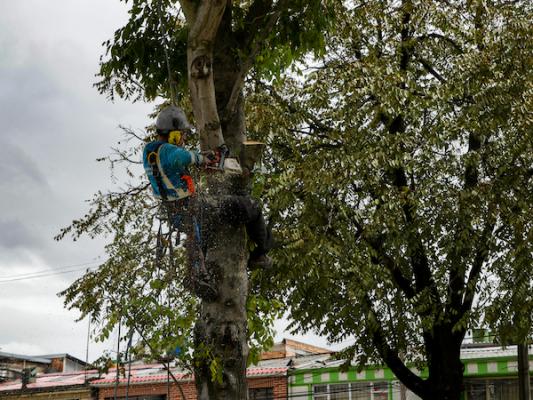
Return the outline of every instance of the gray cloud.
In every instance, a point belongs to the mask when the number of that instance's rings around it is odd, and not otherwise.
[[[43,244],[40,238],[19,220],[15,219],[0,219],[0,248],[9,249],[24,247],[22,248],[35,248]]]
[[[0,137],[0,189],[7,192],[11,189],[19,188],[24,191],[33,192],[37,190],[43,190],[46,186],[46,177],[32,157],[20,146],[12,144],[9,137]]]
[[[98,190],[112,187],[107,166],[95,163],[96,158],[108,154],[108,149],[121,138],[120,124],[137,129],[148,125],[147,115],[153,110],[152,105],[141,103],[132,104],[120,101],[111,104],[92,87],[98,67],[99,56],[103,53],[102,42],[112,37],[114,30],[122,26],[127,16],[125,3],[117,0],[36,0],[8,1],[0,1],[0,277],[4,279],[22,274],[88,262],[103,254],[105,239],[54,242],[52,238],[64,226],[87,212],[85,200]],[[46,278],[14,281],[0,285],[0,348],[8,352],[17,349],[33,349],[36,343],[43,352],[68,352],[81,357],[84,353],[87,325],[74,323],[75,314],[64,310],[56,294],[82,273],[54,275]],[[91,350],[91,360],[97,356],[97,352]]]
[[[85,352],[86,323],[74,324],[76,314],[63,309],[62,300],[55,295],[82,273],[82,269],[74,273],[51,275],[43,278],[11,279],[44,270],[60,271],[61,267],[89,262],[102,255],[105,239],[54,242],[52,238],[64,226],[87,212],[86,200],[99,189],[111,187],[107,165],[94,163],[96,158],[107,154],[109,148],[119,140],[121,132],[117,125],[124,124],[135,128],[146,126],[146,116],[152,109],[151,105],[140,103],[134,105],[121,101],[111,104],[93,88],[103,41],[111,37],[128,16],[123,2],[104,0],[56,0],[52,2],[27,0],[23,1],[0,1],[0,281],[0,334],[0,347],[4,351],[31,351],[36,345],[44,352],[68,352],[81,357]],[[91,359],[96,358],[106,344],[91,349]]]

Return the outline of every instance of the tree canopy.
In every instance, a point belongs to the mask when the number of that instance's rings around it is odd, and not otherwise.
[[[138,165],[143,145],[153,137],[153,133],[125,129],[125,140],[111,155],[100,160],[110,162],[113,169],[124,168],[126,178],[114,192],[96,192],[87,214],[62,230],[56,239],[70,235],[75,239],[81,235],[107,235],[111,241],[107,248],[108,260],[96,270],[89,272],[60,294],[65,297],[65,306],[81,310],[81,319],[88,316],[94,323],[94,333],[98,339],[105,339],[117,325],[123,325],[124,338],[136,332],[150,351],[150,357],[162,360],[179,347],[182,365],[193,368],[193,356],[198,359],[199,351],[210,366],[213,380],[222,380],[221,361],[209,348],[194,348],[193,327],[200,314],[200,300],[187,289],[184,248],[169,228],[159,203],[149,193],[147,180]],[[326,27],[328,13],[320,1],[257,1],[217,2],[220,26],[213,31],[212,60],[216,108],[222,122],[213,128],[220,130],[233,153],[245,136],[242,110],[242,88],[251,71],[255,76],[271,77],[311,51],[318,54],[323,46],[323,31]],[[196,35],[211,29],[209,17],[202,23],[202,6],[210,7],[210,2],[126,0],[130,5],[128,23],[116,31],[114,37],[103,44],[106,50],[102,57],[96,88],[112,100],[117,96],[131,100],[178,102],[190,113],[195,105],[188,95],[191,43],[204,44]],[[281,304],[275,300],[267,300],[259,291],[248,294],[245,313],[248,317],[249,342],[252,346],[249,362],[256,360],[262,345],[272,345],[272,320],[280,314]],[[194,109],[201,140],[205,125],[213,125],[211,121],[199,121]],[[204,189],[208,183],[197,174],[196,179]]]
[[[363,364],[370,358],[387,363],[401,380],[426,399],[432,385],[440,390],[438,366],[447,352],[455,352],[456,383],[462,375],[458,351],[468,328],[488,325],[497,328],[501,341],[519,326],[523,335],[531,331],[531,287],[533,162],[531,25],[532,9],[530,2],[482,1],[455,2],[367,1],[338,4],[336,30],[329,33],[324,56],[299,65],[300,76],[288,73],[275,83],[257,79],[249,101],[250,129],[265,133],[272,151],[269,165],[273,172],[264,180],[264,190],[284,241],[277,254],[279,297],[288,300],[294,329],[316,329],[336,343],[350,338],[351,345],[343,354]],[[430,367],[430,377],[426,385],[406,368],[406,362],[417,362]],[[519,310],[524,310],[523,318],[514,317]]]
[[[485,323],[496,329],[501,340],[524,338],[530,331],[531,293],[533,139],[532,134],[532,5],[527,1],[371,1],[357,2],[281,1],[228,2],[215,52],[215,86],[228,95],[216,103],[225,131],[230,131],[228,107],[234,88],[245,88],[247,134],[267,142],[266,175],[255,177],[254,192],[264,198],[279,240],[274,274],[253,273],[248,312],[252,343],[270,343],[269,323],[286,301],[295,330],[316,329],[333,341],[353,340],[343,355],[364,365],[369,359],[386,362],[400,379],[421,396],[432,399],[430,392],[461,381],[460,346],[467,329]],[[147,340],[162,353],[170,347],[187,346],[197,309],[196,300],[181,289],[180,251],[168,245],[164,258],[155,254],[154,242],[158,228],[157,205],[145,190],[146,182],[132,169],[130,184],[117,193],[97,193],[90,212],[60,234],[110,234],[109,259],[100,269],[80,279],[64,292],[66,304],[101,322],[103,337],[127,314],[130,328],[140,323]],[[168,53],[175,87],[183,100],[187,28],[175,2],[148,2],[133,0],[128,25],[118,30],[101,63],[99,90],[113,97],[153,99],[168,95],[165,49]],[[429,365],[430,377],[425,383],[408,369],[410,362]],[[138,159],[139,145],[118,152],[114,164]],[[216,69],[226,61],[229,53],[234,73],[229,80]],[[131,137],[142,140],[142,135],[129,131]],[[164,4],[163,18],[158,11],[158,4]]]

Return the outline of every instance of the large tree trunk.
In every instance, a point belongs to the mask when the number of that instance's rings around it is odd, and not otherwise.
[[[452,327],[447,325],[440,326],[436,325],[432,339],[431,344],[427,345],[429,377],[426,382],[427,394],[422,398],[425,400],[460,400],[463,387],[463,376],[464,366],[461,362],[460,355],[461,344],[463,335],[459,333],[452,333]]]
[[[223,217],[215,211],[220,207],[208,208],[209,218],[209,236],[206,255],[206,267],[211,284],[216,287],[217,296],[203,296],[199,318],[195,328],[195,338],[198,356],[195,377],[199,400],[245,400],[247,396],[246,367],[248,353],[246,303],[248,288],[246,266],[244,228],[213,221],[224,221]],[[219,363],[217,367],[221,375],[213,377],[211,369],[213,360]],[[222,199],[231,188],[222,187],[219,193],[214,193],[215,198],[219,194]],[[214,198],[213,203],[220,205],[220,200]]]
[[[408,368],[400,354],[387,343],[387,339],[372,311],[369,307],[370,325],[374,326],[372,333],[372,339],[382,358],[392,371],[408,389],[424,400],[460,400],[463,387],[463,377],[464,367],[460,358],[461,344],[465,334],[464,330],[453,330],[453,323],[446,323],[436,324],[431,330],[424,333],[424,344],[429,374],[428,379],[424,380]]]
[[[201,298],[201,309],[195,329],[195,380],[199,400],[247,400],[246,366],[248,357],[246,300],[248,292],[246,239],[243,225],[229,224],[224,215],[224,200],[235,194],[241,194],[242,183],[239,177],[230,177],[218,173],[208,177],[207,202],[202,229],[204,238],[205,263],[208,281],[216,292],[199,293]],[[233,57],[234,52],[227,49],[233,39],[231,29],[231,11],[224,0],[192,2],[181,0],[190,30],[188,51],[189,85],[196,123],[200,131],[200,142],[203,150],[214,150],[223,144],[227,145],[232,155],[237,156],[245,136],[244,114],[242,98],[238,101],[235,114],[225,117],[221,125],[219,114],[228,101],[235,81],[239,79],[237,60]]]

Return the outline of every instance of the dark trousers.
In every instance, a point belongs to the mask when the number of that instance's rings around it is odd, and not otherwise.
[[[272,246],[271,232],[265,223],[261,208],[257,201],[249,196],[241,196],[235,195],[233,196],[228,196],[223,200],[221,213],[223,218],[232,224],[237,224],[241,223],[245,224],[248,237],[257,245],[253,251],[251,255],[256,256],[267,253]]]

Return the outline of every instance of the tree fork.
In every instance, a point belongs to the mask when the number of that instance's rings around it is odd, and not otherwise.
[[[203,232],[205,236],[205,262],[208,286],[216,288],[216,295],[202,296],[199,314],[195,329],[195,383],[199,400],[244,400],[248,398],[247,391],[246,372],[248,353],[247,315],[246,304],[248,292],[247,258],[243,225],[232,225],[222,222],[221,213],[224,198],[235,193],[235,180],[219,174],[208,177],[208,196],[204,212],[207,219]],[[217,103],[226,104],[230,95],[223,88],[225,80],[215,79],[215,75],[224,75],[231,67],[214,55],[215,43],[230,32],[231,24],[223,24],[224,17],[231,14],[227,8],[232,6],[226,0],[198,1],[180,0],[190,28],[187,53],[189,88],[196,122],[200,132],[200,143],[202,150],[214,150],[225,143]],[[224,127],[229,139],[235,137],[241,144],[244,137],[244,123]],[[230,140],[230,150],[234,151],[240,144]],[[236,113],[242,117],[242,102],[239,103],[241,113]]]

